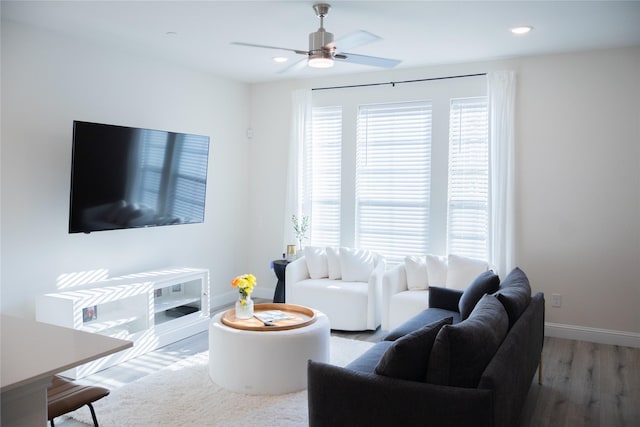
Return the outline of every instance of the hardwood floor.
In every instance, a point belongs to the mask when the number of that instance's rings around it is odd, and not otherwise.
[[[604,427],[625,426],[640,426],[640,349],[545,337],[543,352],[543,382],[540,386],[535,378],[530,389],[523,413],[521,427],[536,426],[600,426]]]
[[[523,410],[521,427],[565,427],[588,426],[613,427],[640,427],[640,349],[546,337],[543,350],[542,386],[535,375]],[[81,382],[101,385],[113,389],[136,380],[191,355],[208,350],[208,333],[204,332],[84,378]],[[377,343],[386,333],[379,329],[373,332],[354,332],[332,331],[332,335]],[[61,417],[55,420],[58,427],[84,427],[88,425],[65,417]]]

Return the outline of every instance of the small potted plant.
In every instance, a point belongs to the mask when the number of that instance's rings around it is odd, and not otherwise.
[[[302,218],[300,220],[295,213],[292,217],[292,223],[296,238],[299,244],[299,251],[302,251],[302,244],[303,240],[307,238],[306,233],[309,227],[309,217],[306,215],[302,215]]]

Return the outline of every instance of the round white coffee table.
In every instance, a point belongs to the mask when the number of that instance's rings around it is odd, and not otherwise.
[[[307,389],[307,361],[310,359],[323,362],[329,362],[329,348],[330,330],[328,318],[322,313],[314,310],[315,320],[299,328],[280,330],[248,330],[231,327],[223,322],[224,313],[218,313],[211,320],[209,331],[209,375],[214,382],[227,390],[239,393],[257,395],[264,394],[283,394]]]

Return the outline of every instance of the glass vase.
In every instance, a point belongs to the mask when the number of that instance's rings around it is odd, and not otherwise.
[[[253,317],[254,311],[254,303],[251,298],[251,295],[248,295],[245,299],[245,304],[242,304],[242,300],[243,298],[241,294],[240,294],[238,299],[235,304],[235,315],[237,319],[249,319]]]

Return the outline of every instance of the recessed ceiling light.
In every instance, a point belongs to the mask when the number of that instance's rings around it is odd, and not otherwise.
[[[282,63],[288,61],[288,58],[284,57],[273,57],[272,60],[277,63]]]
[[[520,26],[518,27],[514,27],[510,29],[511,32],[516,35],[523,35],[528,33],[534,28],[530,26]]]
[[[168,31],[164,34],[167,36],[176,36],[177,34],[177,32],[173,31]]]

